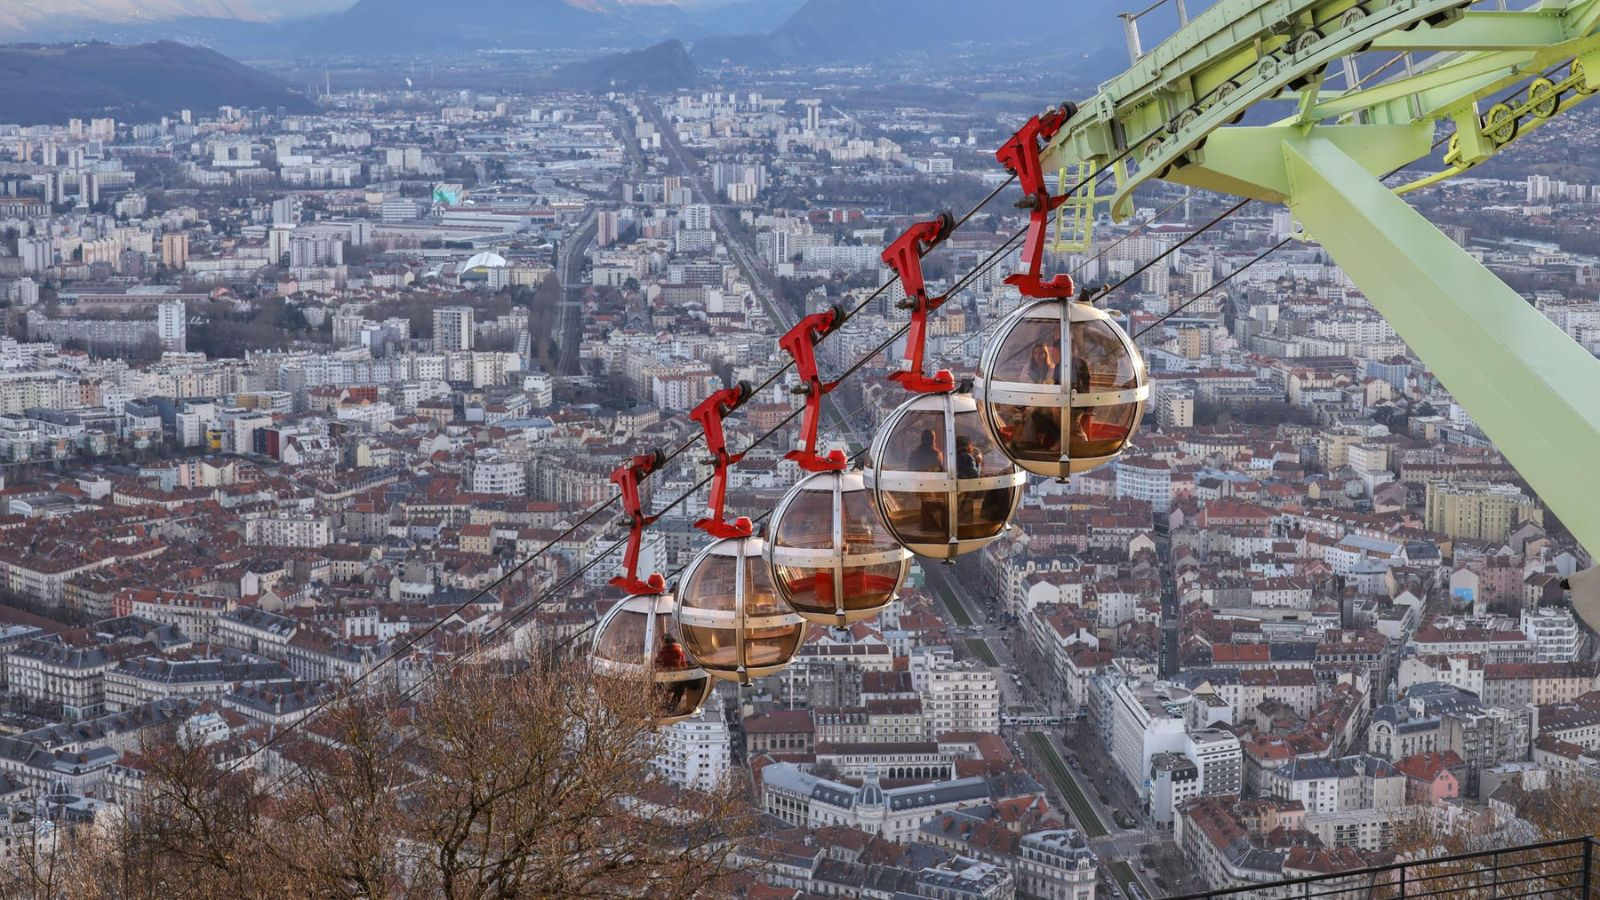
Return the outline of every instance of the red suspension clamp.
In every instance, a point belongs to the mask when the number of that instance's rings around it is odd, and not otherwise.
[[[842,326],[845,316],[843,308],[835,304],[829,310],[804,317],[779,340],[780,347],[792,356],[803,384],[794,391],[806,397],[802,418],[799,448],[786,454],[786,458],[796,461],[801,469],[808,472],[842,471],[847,465],[843,454],[818,454],[818,436],[822,398],[833,390],[839,382],[825,382],[820,378],[815,353],[815,344]]]
[[[1026,298],[1070,298],[1075,292],[1071,276],[1062,272],[1046,283],[1041,274],[1044,246],[1051,213],[1066,201],[1069,196],[1051,197],[1047,187],[1041,161],[1042,148],[1078,110],[1073,103],[1065,103],[1031,119],[995,153],[998,161],[1017,177],[1025,197],[1017,206],[1031,210],[1028,230],[1022,254],[1026,270],[1007,277],[1005,282],[1016,286]]]
[[[659,449],[651,453],[635,456],[617,468],[610,476],[610,481],[618,486],[625,514],[629,521],[629,535],[623,563],[624,574],[610,580],[610,584],[621,588],[631,595],[659,594],[665,590],[665,578],[657,572],[644,579],[638,578],[637,569],[644,529],[656,521],[657,517],[644,515],[639,485],[644,479],[665,465],[667,457]]]
[[[906,297],[901,306],[912,310],[906,348],[905,369],[891,374],[890,379],[898,382],[909,391],[916,393],[939,393],[951,391],[955,384],[952,372],[941,370],[931,377],[924,375],[924,364],[927,316],[945,303],[947,296],[929,297],[922,269],[922,258],[955,230],[956,222],[950,212],[942,212],[939,218],[913,226],[892,243],[882,254],[883,262],[898,273]]]
[[[724,513],[729,467],[738,463],[745,454],[728,454],[723,425],[724,419],[742,406],[753,395],[753,386],[747,381],[741,381],[736,386],[715,392],[690,412],[690,418],[699,424],[704,432],[707,449],[711,455],[708,462],[715,467],[712,479],[707,515],[693,524],[715,538],[748,538],[753,532],[753,527],[749,520],[742,517],[732,524],[726,522]]]

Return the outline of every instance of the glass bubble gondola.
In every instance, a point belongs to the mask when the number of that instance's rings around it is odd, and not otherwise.
[[[595,677],[612,683],[607,688],[624,691],[649,683],[653,696],[652,713],[656,724],[665,725],[683,721],[698,714],[711,690],[711,679],[707,672],[695,664],[684,651],[673,616],[675,601],[663,586],[662,593],[630,595],[609,610],[599,624],[590,657]]]
[[[679,600],[675,620],[690,656],[713,677],[743,683],[782,670],[795,659],[807,626],[778,596],[767,564],[762,558],[765,542],[756,536],[719,539],[708,546],[689,564],[679,588]]]
[[[872,489],[883,521],[901,545],[921,556],[948,560],[985,546],[1005,532],[1019,502],[1026,477],[997,446],[983,426],[978,403],[967,393],[946,392],[917,395],[899,407],[882,423],[871,449],[864,483]]]
[[[828,471],[811,474],[797,483],[775,508],[770,538],[765,553],[777,591],[790,608],[810,622],[840,627],[875,615],[894,601],[909,571],[912,553],[897,543],[880,518],[860,472]]]
[[[1121,454],[1138,427],[1149,392],[1146,364],[1128,335],[1108,314],[1088,303],[1062,299],[1040,299],[1025,304],[1006,318],[985,350],[974,388],[986,426],[998,447],[1019,466],[1032,473],[1061,479],[1106,464]]]

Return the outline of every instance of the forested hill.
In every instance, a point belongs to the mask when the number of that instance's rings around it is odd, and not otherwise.
[[[149,122],[185,109],[206,114],[223,105],[304,111],[311,109],[311,102],[279,80],[208,49],[166,41],[134,45],[87,43],[64,45],[0,44],[0,83],[7,88],[0,92],[0,122],[25,125],[63,123],[72,118],[115,117],[120,121]]]

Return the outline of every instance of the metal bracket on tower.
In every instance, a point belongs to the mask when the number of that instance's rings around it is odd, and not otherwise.
[[[845,316],[843,308],[836,304],[828,310],[804,317],[779,340],[780,347],[791,355],[802,383],[794,392],[806,396],[798,448],[786,454],[786,458],[796,461],[801,469],[808,472],[841,471],[847,466],[842,454],[820,455],[818,445],[822,398],[836,387],[838,382],[824,382],[819,376],[815,347],[818,342],[842,326]]]
[[[613,471],[609,480],[617,486],[628,523],[629,533],[623,566],[623,574],[611,579],[609,583],[635,595],[659,594],[665,590],[665,579],[660,573],[654,573],[646,579],[638,578],[637,569],[644,529],[656,521],[658,517],[644,515],[639,486],[641,482],[666,464],[666,456],[662,451],[656,450],[649,453],[633,457]]]
[[[924,375],[927,316],[945,303],[947,296],[929,297],[922,268],[922,257],[943,241],[955,230],[956,224],[952,213],[942,212],[939,218],[912,226],[886,249],[882,255],[883,262],[898,273],[906,298],[900,306],[912,310],[903,369],[888,376],[913,393],[942,393],[952,390],[955,382],[952,372],[942,370],[931,376]]]
[[[717,538],[748,538],[754,531],[748,519],[741,518],[734,523],[726,522],[724,512],[729,467],[738,463],[745,454],[728,454],[723,424],[724,419],[742,406],[753,394],[753,386],[747,381],[741,381],[736,386],[713,393],[690,413],[690,418],[702,427],[710,457],[706,462],[714,466],[707,515],[693,523],[696,527]]]
[[[1032,118],[996,152],[996,158],[1006,169],[1016,175],[1025,197],[1016,205],[1021,208],[1030,210],[1029,225],[1022,253],[1024,271],[1006,277],[1006,283],[1016,286],[1026,298],[1070,298],[1075,292],[1071,276],[1062,272],[1046,283],[1041,276],[1044,249],[1052,213],[1067,200],[1069,195],[1053,197],[1049,194],[1041,161],[1041,150],[1077,112],[1077,107],[1069,102]]]

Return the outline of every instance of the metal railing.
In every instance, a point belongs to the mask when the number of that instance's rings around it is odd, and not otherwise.
[[[1533,897],[1542,900],[1600,900],[1596,893],[1600,879],[1595,877],[1600,860],[1594,836],[1549,841],[1494,850],[1435,857],[1306,877],[1223,888],[1175,896],[1169,900],[1204,900],[1209,897],[1248,900],[1417,900],[1424,898],[1449,898],[1453,900],[1516,900]]]

